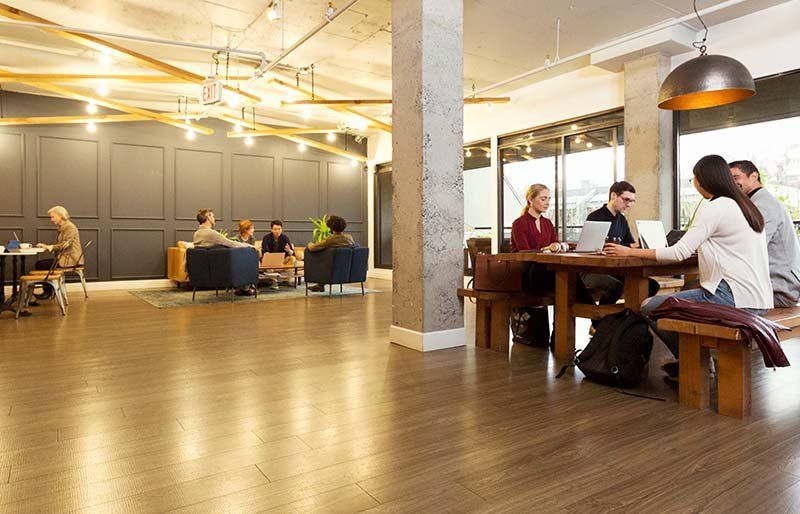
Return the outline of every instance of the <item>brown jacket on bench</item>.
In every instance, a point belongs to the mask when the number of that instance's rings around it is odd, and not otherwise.
[[[670,297],[660,306],[652,312],[651,317],[655,319],[664,318],[678,319],[702,323],[710,323],[738,329],[750,339],[755,341],[762,353],[765,365],[769,367],[785,367],[791,365],[782,349],[776,333],[777,330],[789,330],[788,328],[744,310],[729,306],[700,302],[693,302],[674,297]]]

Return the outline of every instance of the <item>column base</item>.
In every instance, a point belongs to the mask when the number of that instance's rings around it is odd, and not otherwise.
[[[466,335],[465,328],[461,328],[431,332],[424,333],[392,325],[390,327],[390,342],[419,351],[424,352],[432,351],[449,348],[458,347],[466,345]]]

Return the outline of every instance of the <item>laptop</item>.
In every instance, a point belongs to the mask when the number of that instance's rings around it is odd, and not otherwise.
[[[260,267],[264,268],[275,267],[280,267],[284,265],[285,254],[282,252],[277,252],[273,253],[264,253],[261,258]]]
[[[583,226],[579,240],[575,249],[569,253],[598,253],[602,252],[606,238],[611,226],[611,222],[591,221],[586,221]]]
[[[639,235],[640,247],[644,249],[653,249],[666,248],[668,245],[667,238],[663,224],[660,220],[637,220],[636,224]]]

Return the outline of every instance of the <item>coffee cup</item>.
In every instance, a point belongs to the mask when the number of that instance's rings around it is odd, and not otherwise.
[[[5,251],[5,246],[0,245],[0,253],[4,253]]]
[[[19,248],[25,250],[29,249],[32,247],[31,243],[20,243]]]

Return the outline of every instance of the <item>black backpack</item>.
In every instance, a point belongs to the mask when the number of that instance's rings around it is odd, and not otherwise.
[[[642,382],[653,344],[653,338],[644,317],[626,308],[623,312],[606,316],[600,320],[596,328],[596,332],[586,347],[581,351],[576,352],[574,363],[588,379],[601,384],[623,388],[635,387]],[[562,376],[568,366],[564,366],[557,376]]]

